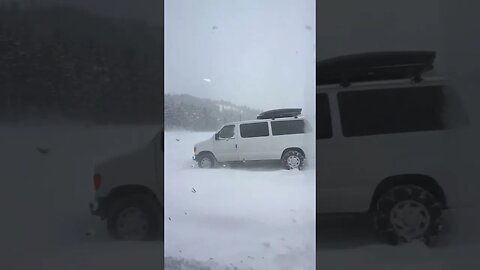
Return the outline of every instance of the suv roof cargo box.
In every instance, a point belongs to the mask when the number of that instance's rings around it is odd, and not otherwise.
[[[301,108],[284,108],[286,109],[281,109],[271,110],[260,113],[257,117],[257,119],[270,119],[281,118],[292,117],[296,117],[300,115],[302,110]]]
[[[421,81],[422,74],[433,69],[433,63],[437,53],[433,51],[395,51],[393,52],[374,52],[341,56],[317,62],[316,71],[317,85],[334,84],[338,83],[345,87],[350,85],[353,82],[370,81],[411,78],[415,81]]]

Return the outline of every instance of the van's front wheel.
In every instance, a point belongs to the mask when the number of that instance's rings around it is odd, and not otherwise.
[[[148,195],[140,194],[132,194],[115,200],[112,205],[107,218],[107,227],[110,234],[113,238],[123,240],[147,240],[156,239],[159,233],[160,218],[155,200]]]
[[[215,159],[212,154],[211,154],[205,153],[207,154],[201,154],[198,158],[198,166],[201,168],[211,168],[215,167]]]
[[[294,150],[288,150],[283,154],[282,158],[282,162],[285,168],[289,170],[294,169],[302,169],[304,165],[304,161],[305,157],[304,156],[300,151]]]

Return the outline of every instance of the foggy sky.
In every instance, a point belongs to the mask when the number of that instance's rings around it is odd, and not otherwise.
[[[88,10],[88,11],[111,17],[133,19],[142,21],[157,25],[161,25],[163,22],[163,0],[0,0],[0,3],[5,3],[14,2],[32,4],[47,4],[56,3],[72,5]]]
[[[53,0],[59,2],[76,4],[80,6],[97,12],[105,15],[109,15],[119,17],[135,19],[159,25],[163,22],[162,18],[163,10],[163,0]]]
[[[420,1],[414,0],[395,1],[375,0],[362,1],[352,0],[318,0],[317,5],[316,21],[317,27],[316,44],[317,56],[319,60],[338,55],[374,51],[405,50],[434,50],[438,53],[436,62],[439,69],[444,69],[444,52],[442,11],[440,0],[424,0]]]
[[[315,87],[314,79],[315,57],[315,2],[311,0],[242,0],[235,1],[213,0],[167,0],[165,4],[165,93],[187,93],[195,96],[220,100],[220,99],[262,110],[266,109],[286,107],[303,107],[306,102],[313,102]]]

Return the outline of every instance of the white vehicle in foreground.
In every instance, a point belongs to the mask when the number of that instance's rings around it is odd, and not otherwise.
[[[282,114],[282,112],[295,109],[279,109],[281,110],[267,111],[260,115],[257,120],[243,121],[225,124],[221,129],[210,138],[194,145],[194,155],[193,159],[197,161],[200,168],[210,168],[215,167],[217,163],[229,163],[243,161],[280,160],[287,169],[303,169],[307,149],[306,144],[306,133],[312,131],[307,121],[304,117],[299,115],[301,109],[297,109],[297,113],[291,114]]]
[[[456,185],[458,181],[452,172],[452,165],[455,159],[454,151],[459,134],[457,128],[466,123],[467,118],[457,94],[447,81],[441,78],[426,78],[416,83],[407,79],[361,82],[353,83],[347,87],[336,84],[317,86],[316,109],[316,170],[317,178],[316,187],[317,213],[349,213],[368,212],[373,215],[375,227],[393,243],[406,242],[416,239],[429,241],[440,232],[442,226],[441,217],[442,211],[455,205],[457,201]]]
[[[164,134],[162,129],[150,142],[136,151],[108,160],[97,165],[94,170],[93,182],[95,190],[95,201],[89,205],[91,213],[107,221],[107,227],[111,236],[117,239],[132,240],[158,239],[163,237],[163,172]]]

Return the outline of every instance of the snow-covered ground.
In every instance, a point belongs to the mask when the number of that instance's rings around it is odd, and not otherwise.
[[[107,236],[104,223],[89,214],[87,206],[93,195],[91,176],[93,164],[98,161],[130,150],[151,139],[159,127],[88,127],[77,125],[51,126],[29,126],[0,126],[0,166],[2,218],[0,225],[0,269],[163,269],[163,242],[120,242],[112,240]],[[314,182],[313,171],[285,171],[277,167],[264,165],[235,169],[225,168],[202,170],[191,167],[192,143],[208,138],[209,134],[177,132],[166,134],[168,161],[166,171],[166,222],[165,265],[167,269],[234,269],[233,264],[242,269],[312,269],[314,252],[314,219],[311,214],[313,210]],[[467,143],[460,150],[468,154],[461,160],[466,181],[463,191],[471,205],[451,211],[454,226],[449,228],[437,247],[429,248],[417,243],[395,247],[383,244],[371,230],[367,221],[356,218],[317,217],[316,266],[320,269],[478,269],[477,251],[480,247],[480,208],[478,204],[480,182],[476,170],[478,159],[475,148]],[[41,154],[36,147],[50,148],[49,154]],[[475,140],[477,136],[471,135],[466,142]],[[92,236],[87,236],[88,231],[94,232]]]
[[[253,164],[236,168],[198,169],[191,158],[193,154],[193,145],[210,137],[214,133],[167,132],[165,136],[165,256],[178,256],[200,260],[214,261],[220,265],[228,265],[242,269],[314,269],[315,261],[315,243],[314,224],[315,202],[314,169],[310,168],[302,171],[290,171],[283,169],[280,163],[266,164]]]
[[[93,164],[97,161],[133,149],[143,142],[151,138],[159,127],[88,127],[77,125],[47,126],[30,126],[0,126],[0,177],[2,184],[0,191],[0,202],[2,206],[2,221],[0,225],[0,269],[142,269],[141,265],[149,266],[153,269],[160,269],[163,264],[163,242],[119,242],[109,239],[105,230],[105,224],[89,214],[88,205],[93,196],[92,175]],[[41,154],[36,147],[49,148],[49,154]],[[86,236],[89,231],[93,232],[94,236]]]
[[[104,223],[89,213],[88,204],[93,197],[92,170],[95,163],[136,148],[153,137],[160,127],[104,127],[72,125],[44,125],[0,126],[0,157],[1,163],[0,178],[4,184],[0,190],[3,217],[0,227],[1,251],[0,269],[161,269],[164,263],[163,242],[121,242],[110,239],[106,232]],[[178,153],[178,163],[169,163],[173,168],[165,171],[188,176],[187,180],[172,179],[165,184],[174,189],[172,196],[167,195],[167,202],[175,202],[167,207],[167,212],[176,228],[167,225],[167,240],[178,239],[169,242],[165,260],[166,269],[222,269],[236,263],[239,269],[249,269],[252,265],[257,269],[296,269],[290,266],[307,267],[298,269],[312,269],[314,262],[314,218],[308,211],[313,212],[313,178],[304,176],[304,172],[287,172],[277,167],[244,169],[238,168],[237,179],[230,169],[220,169],[209,172],[190,168],[192,144],[199,138],[203,139],[205,134],[190,134],[178,142],[167,132],[166,141],[174,139]],[[268,179],[253,182],[252,175],[271,175]],[[213,178],[208,183],[208,172],[228,179]],[[49,148],[48,154],[41,154],[37,148]],[[272,178],[278,177],[279,181],[274,185]],[[198,191],[194,194],[190,191],[193,186]],[[252,179],[240,179],[241,174]],[[166,149],[174,150],[175,143]],[[255,187],[258,192],[248,190]],[[185,171],[176,170],[182,166]]]

